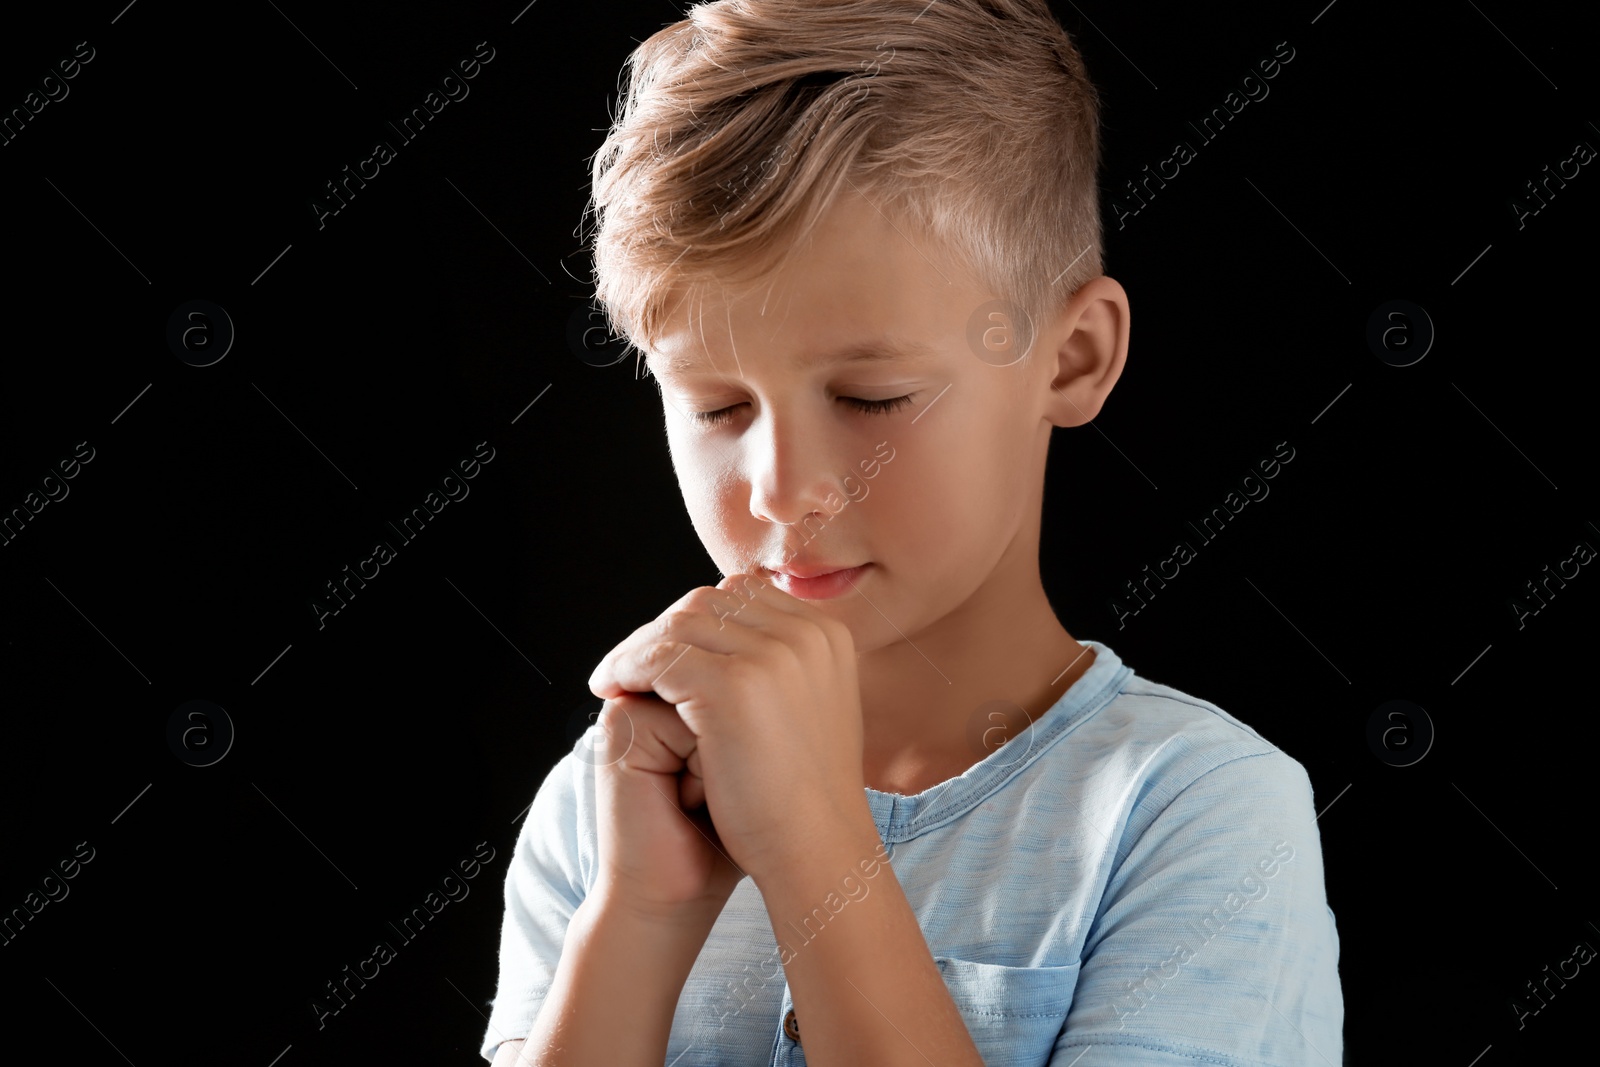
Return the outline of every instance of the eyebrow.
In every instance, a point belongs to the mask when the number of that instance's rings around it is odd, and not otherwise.
[[[902,361],[919,363],[930,362],[937,358],[939,350],[933,345],[907,339],[884,338],[851,343],[831,352],[811,358],[800,356],[791,361],[791,366],[797,369],[814,366]],[[665,371],[688,374],[707,370],[705,360],[684,356],[663,356],[657,353],[649,353],[647,359],[658,362]]]

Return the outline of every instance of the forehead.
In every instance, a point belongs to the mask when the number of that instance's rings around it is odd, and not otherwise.
[[[805,346],[783,346],[789,350],[785,363],[788,370],[798,371],[827,367],[872,366],[885,364],[908,365],[924,365],[939,359],[939,349],[929,342],[914,338],[889,336],[877,336],[847,341],[826,349],[809,349]],[[697,345],[695,349],[654,352],[646,355],[650,366],[659,373],[682,375],[716,371],[713,363],[705,358],[705,354]]]
[[[964,276],[936,253],[932,242],[887,219],[871,202],[853,193],[828,208],[807,240],[797,243],[763,281],[726,290],[714,283],[680,291],[646,357],[653,371],[669,374],[714,373],[731,361],[743,366],[752,355],[762,362],[797,370],[828,366],[914,365],[938,359],[952,323],[945,321],[971,297]]]

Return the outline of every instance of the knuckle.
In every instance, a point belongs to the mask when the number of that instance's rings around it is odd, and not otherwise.
[[[697,589],[687,594],[660,617],[661,628],[663,632],[671,632],[689,623],[697,617],[707,614],[710,602],[704,595],[703,590]]]
[[[658,636],[669,637],[677,633],[681,633],[684,627],[699,614],[691,605],[680,605],[670,609],[659,617],[656,629]]]
[[[641,657],[641,663],[648,670],[654,670],[664,667],[676,653],[676,645],[670,641],[659,641],[651,644],[645,649]]]
[[[747,599],[753,598],[758,592],[768,587],[769,583],[758,575],[742,575],[739,580],[729,585],[729,591],[740,597]]]
[[[710,608],[715,605],[727,603],[727,592],[716,587],[702,586],[691,591],[686,598],[693,609],[702,611]]]

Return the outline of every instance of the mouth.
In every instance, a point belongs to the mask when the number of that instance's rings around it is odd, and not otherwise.
[[[820,600],[835,598],[849,592],[873,564],[868,563],[846,568],[832,568],[827,565],[791,569],[802,573],[792,573],[788,570],[767,568],[774,584],[787,593],[799,599]]]

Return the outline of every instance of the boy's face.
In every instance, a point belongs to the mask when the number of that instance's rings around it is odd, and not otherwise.
[[[852,193],[831,207],[808,246],[797,248],[767,288],[729,300],[712,294],[692,306],[681,300],[647,362],[662,392],[671,457],[693,526],[722,573],[754,573],[849,625],[860,653],[912,636],[967,602],[1007,555],[1026,552],[1037,583],[1037,514],[1050,427],[1092,419],[1100,397],[1074,394],[1085,418],[1062,420],[1052,389],[1061,334],[1045,330],[1025,363],[992,347],[981,358],[968,341],[975,313],[982,325],[993,298],[941,254],[935,242],[885,218],[871,203]],[[851,348],[875,344],[916,345],[922,354],[870,361],[840,360]],[[817,569],[865,567],[843,582],[792,582],[781,572]],[[907,397],[911,400],[881,414],[858,403]],[[697,422],[696,414],[724,410],[716,422]]]

